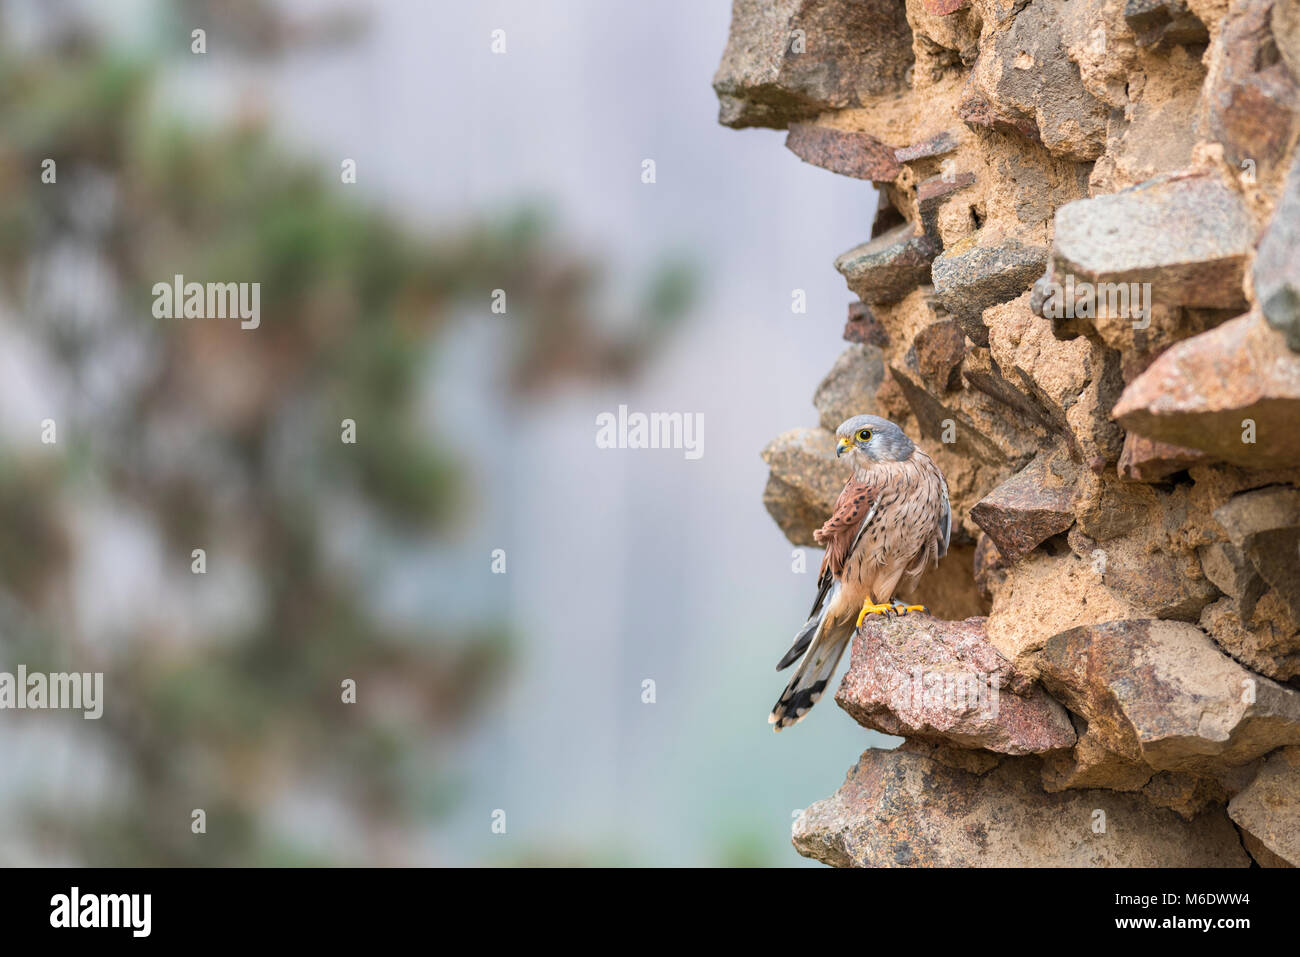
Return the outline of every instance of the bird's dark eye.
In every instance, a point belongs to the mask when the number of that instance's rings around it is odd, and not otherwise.
[[[868,429],[863,429],[858,432],[857,438],[861,442],[869,442],[872,432]]]

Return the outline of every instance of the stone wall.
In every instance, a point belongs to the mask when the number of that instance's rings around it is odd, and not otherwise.
[[[837,865],[1024,864],[1300,865],[1300,274],[1300,0],[735,0],[730,38],[715,81],[724,125],[787,128],[786,146],[805,162],[877,185],[881,203],[863,243],[833,260],[853,295],[842,336],[850,343],[814,393],[815,425],[778,435],[763,453],[771,471],[765,504],[790,541],[808,546],[845,480],[830,431],[848,414],[870,410],[899,422],[942,467],[952,492],[954,548],[918,593],[936,615],[869,624],[857,637],[837,703],[864,726],[907,738],[899,751],[866,751],[837,794],[808,808],[793,829],[799,852]]]

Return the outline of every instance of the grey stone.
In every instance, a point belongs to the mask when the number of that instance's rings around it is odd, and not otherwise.
[[[884,366],[880,348],[868,345],[851,345],[841,353],[815,392],[813,402],[818,411],[822,428],[833,432],[843,421],[857,414],[877,412],[875,394],[884,376]]]
[[[906,74],[914,59],[904,5],[896,0],[733,0],[730,32],[721,63],[713,81],[720,105],[719,122],[730,127],[785,127],[790,121],[812,119],[824,111],[862,105],[867,97],[906,87]]]
[[[1078,65],[1067,55],[1062,39],[1063,0],[1036,0],[1018,11],[1009,29],[993,32],[991,41],[986,37],[972,73],[972,87],[960,113],[968,125],[983,125],[998,129],[1013,129],[1040,143],[1053,154],[1080,161],[1095,161],[1104,151],[1109,108],[1084,87]],[[977,102],[981,96],[986,106],[983,111]]]
[[[835,267],[845,278],[850,289],[868,304],[886,304],[900,300],[919,285],[929,280],[931,263],[937,250],[934,241],[923,233],[918,234],[912,224],[905,223],[840,255],[835,261]]]
[[[1278,201],[1272,221],[1260,242],[1253,268],[1253,280],[1257,300],[1268,323],[1284,333],[1289,348],[1300,353],[1300,150],[1298,150],[1287,177],[1283,193]]]
[[[1203,44],[1208,42],[1209,34],[1205,24],[1191,12],[1182,0],[1127,0],[1123,13],[1125,21],[1134,32],[1138,45],[1142,47]]]
[[[979,246],[977,233],[947,250],[933,261],[931,274],[935,292],[943,306],[961,325],[967,336],[978,345],[988,346],[988,330],[981,315],[986,308],[1017,299],[1044,270],[1047,257],[1046,250],[1011,239],[992,246]]]
[[[1228,309],[1247,306],[1241,289],[1242,273],[1255,235],[1249,217],[1238,195],[1211,175],[1178,175],[1162,176],[1121,192],[1068,203],[1056,210],[1052,259],[1053,278],[1062,285],[1070,275],[1077,283],[1152,283],[1152,300],[1170,305]]]
[[[1263,579],[1291,609],[1294,618],[1300,622],[1300,489],[1286,486],[1274,486],[1237,495],[1214,511],[1214,518],[1225,530],[1232,545],[1247,558]]]

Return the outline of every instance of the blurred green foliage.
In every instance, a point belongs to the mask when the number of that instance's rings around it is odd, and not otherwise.
[[[75,31],[46,50],[0,52],[0,291],[6,316],[48,361],[52,386],[66,397],[55,450],[17,441],[0,452],[0,652],[4,665],[104,671],[111,705],[87,733],[108,754],[121,787],[90,802],[94,812],[69,817],[57,803],[35,799],[28,808],[34,842],[46,852],[93,865],[401,862],[421,828],[451,807],[458,789],[446,742],[500,683],[512,653],[507,624],[396,626],[373,608],[355,571],[325,556],[329,524],[359,514],[366,548],[382,548],[396,536],[435,539],[465,520],[469,500],[460,463],[422,419],[415,400],[445,325],[469,302],[485,311],[491,289],[509,288],[516,339],[500,381],[508,393],[531,394],[565,378],[628,375],[650,354],[688,303],[693,283],[689,269],[670,262],[651,282],[631,321],[612,328],[594,312],[599,270],[564,251],[552,225],[532,209],[425,237],[354,201],[334,170],[286,156],[257,121],[198,126],[158,114],[152,94],[159,75],[151,63],[122,58]],[[209,563],[240,562],[258,598],[219,625],[193,620],[185,638],[140,632],[108,645],[91,643],[68,604],[85,533],[71,518],[91,504],[148,520],[189,589],[190,548],[206,543]],[[160,321],[151,316],[151,287],[179,273],[192,278],[261,282],[262,326],[248,333],[225,321]],[[284,796],[325,796],[345,810],[363,839],[328,851],[303,847],[268,824],[267,803]],[[56,292],[88,283],[60,257],[71,246],[84,268],[114,277],[103,298],[81,305]],[[190,835],[190,810],[205,808],[210,840]],[[355,418],[362,441],[347,446],[338,435],[342,418]],[[340,703],[341,679],[358,681],[358,705]],[[58,185],[40,185],[41,162],[57,162]]]

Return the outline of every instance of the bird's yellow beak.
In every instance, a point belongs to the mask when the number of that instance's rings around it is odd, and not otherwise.
[[[852,447],[853,444],[850,438],[844,437],[840,437],[837,444],[837,458],[841,456],[845,451]]]

